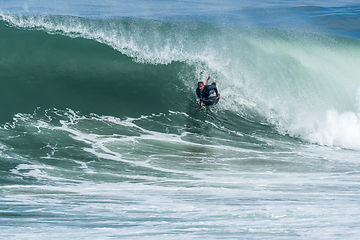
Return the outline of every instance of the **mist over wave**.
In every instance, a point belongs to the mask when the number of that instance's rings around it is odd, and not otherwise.
[[[130,18],[90,19],[69,16],[13,15],[1,14],[1,18],[10,28],[2,24],[0,29],[4,35],[2,49],[3,75],[18,80],[5,83],[8,88],[2,88],[4,97],[10,88],[17,102],[9,113],[28,112],[39,106],[46,109],[55,107],[72,109],[106,115],[128,116],[156,114],[170,110],[184,112],[196,105],[194,90],[196,82],[210,75],[218,82],[222,99],[214,111],[229,111],[243,118],[263,124],[274,126],[280,134],[293,136],[317,144],[354,149],[360,149],[359,99],[358,94],[360,70],[360,41],[353,38],[270,29],[235,27],[203,22],[171,22]],[[28,40],[17,43],[8,41],[20,33]],[[35,93],[36,97],[23,107],[17,107]]]

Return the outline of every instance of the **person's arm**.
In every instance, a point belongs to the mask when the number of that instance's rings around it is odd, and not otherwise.
[[[217,97],[217,99],[220,99],[220,96],[216,87],[214,89],[216,93]]]
[[[208,89],[211,90],[213,89],[215,92],[217,96],[217,99],[220,99],[220,96],[217,89],[215,81],[212,85],[207,85]]]
[[[201,100],[202,97],[201,96],[200,91],[197,87],[196,92],[196,94],[199,99]]]
[[[196,89],[196,93],[200,101],[200,105],[201,107],[205,105],[204,104],[202,100],[202,97],[199,90],[200,89]]]

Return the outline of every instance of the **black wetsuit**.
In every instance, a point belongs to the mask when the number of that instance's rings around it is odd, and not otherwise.
[[[217,88],[215,83],[210,84],[212,85],[205,85],[203,90],[201,92],[199,88],[196,89],[196,93],[199,99],[200,99],[200,103],[202,102],[206,105],[212,105],[217,103],[219,99],[217,99],[217,96],[219,96]],[[216,95],[211,93],[215,92],[216,94]]]

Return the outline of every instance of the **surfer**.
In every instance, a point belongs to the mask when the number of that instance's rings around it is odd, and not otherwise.
[[[220,97],[216,86],[216,82],[214,82],[210,85],[207,85],[208,80],[212,77],[208,77],[207,82],[206,80],[206,85],[202,82],[198,82],[198,88],[196,89],[196,93],[198,97],[200,100],[200,106],[206,106],[215,104],[219,101]],[[215,92],[216,94],[216,95],[214,94]]]

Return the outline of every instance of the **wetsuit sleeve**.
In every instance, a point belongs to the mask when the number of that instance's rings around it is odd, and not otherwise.
[[[213,90],[217,93],[215,94],[218,94],[218,92],[217,88],[215,84],[214,85],[212,84],[213,85],[208,85],[206,86],[208,90],[210,90],[215,89]]]
[[[197,87],[196,92],[196,93],[200,101],[200,107],[203,100],[203,97],[200,93],[200,91]]]
[[[217,95],[218,95],[218,91],[216,87],[214,89]]]
[[[198,98],[201,99],[201,95],[199,89],[196,89],[196,93]]]

